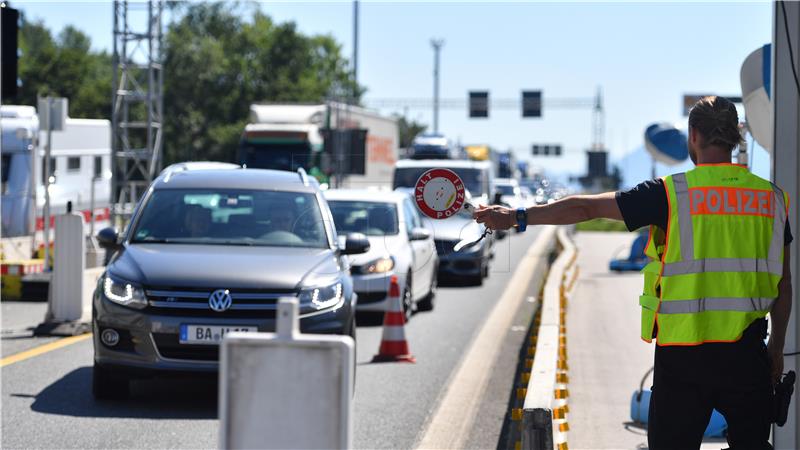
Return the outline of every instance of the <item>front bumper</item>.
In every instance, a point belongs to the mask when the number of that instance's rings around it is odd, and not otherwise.
[[[133,374],[148,372],[173,371],[178,372],[213,372],[218,370],[219,345],[182,344],[178,342],[181,324],[236,326],[256,326],[259,332],[274,332],[276,327],[274,310],[258,317],[214,317],[211,310],[206,316],[190,315],[178,315],[174,312],[160,314],[149,307],[143,310],[137,310],[117,305],[96,294],[93,307],[94,358],[97,365],[127,369]],[[346,299],[340,307],[300,318],[300,332],[312,334],[349,334],[354,322],[352,299]],[[114,328],[120,335],[120,342],[112,348],[107,346],[100,341],[101,331],[107,328]]]
[[[483,267],[488,263],[488,257],[482,248],[476,251],[466,253],[458,252],[453,252],[444,256],[440,256],[439,269],[439,274],[440,278],[466,276],[478,276],[482,274]]]
[[[353,283],[353,288],[358,297],[358,302],[356,307],[357,311],[366,311],[381,312],[385,311],[388,305],[388,294],[391,278],[394,274],[391,270],[390,272],[371,274],[356,274],[352,275]],[[401,286],[405,285],[400,280]]]

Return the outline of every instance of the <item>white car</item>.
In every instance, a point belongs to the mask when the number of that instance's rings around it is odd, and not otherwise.
[[[404,193],[382,190],[337,189],[325,191],[324,195],[330,207],[338,234],[363,233],[369,239],[371,247],[368,253],[350,256],[351,270],[355,291],[358,295],[357,311],[384,311],[388,303],[388,295],[391,275],[397,275],[401,288],[401,296],[407,319],[414,310],[432,310],[436,288],[439,260],[431,231],[424,226],[410,195]]]
[[[494,180],[495,192],[500,194],[500,201],[508,205],[513,208],[526,207],[526,201],[522,194],[520,187],[516,179],[510,178],[496,178]]]

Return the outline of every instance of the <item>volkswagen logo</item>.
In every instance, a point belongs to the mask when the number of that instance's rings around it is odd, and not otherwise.
[[[219,289],[211,293],[209,297],[209,307],[213,310],[217,312],[221,312],[225,311],[231,307],[232,303],[232,298],[228,290],[224,289]]]

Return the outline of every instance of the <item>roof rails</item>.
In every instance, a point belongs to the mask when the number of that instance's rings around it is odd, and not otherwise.
[[[207,161],[187,161],[173,164],[165,168],[160,175],[164,177],[164,182],[169,182],[172,175],[181,172],[192,170],[228,169],[241,168],[241,166],[230,163]]]
[[[306,171],[301,167],[297,169],[297,171],[304,186],[309,186],[309,180]]]

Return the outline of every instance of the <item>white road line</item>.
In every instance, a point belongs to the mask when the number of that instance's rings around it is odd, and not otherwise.
[[[478,408],[505,336],[512,325],[515,313],[526,297],[527,289],[534,277],[543,278],[549,252],[555,240],[555,227],[547,226],[542,229],[539,236],[520,261],[500,299],[495,305],[486,321],[467,351],[453,377],[449,380],[437,409],[430,419],[427,427],[418,445],[422,449],[455,449],[464,447],[477,413]]]

